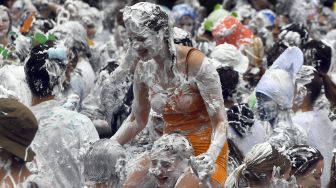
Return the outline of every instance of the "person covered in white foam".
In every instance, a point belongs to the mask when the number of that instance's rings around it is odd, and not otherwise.
[[[296,144],[302,144],[306,143],[307,137],[306,132],[292,122],[291,115],[291,110],[294,98],[295,86],[295,75],[300,69],[303,63],[303,53],[298,47],[290,47],[283,52],[273,64],[265,73],[259,82],[256,88],[257,105],[257,109],[259,117],[262,121],[266,121],[270,123],[271,127],[266,127],[266,129],[270,129],[268,142],[275,146],[281,151]]]

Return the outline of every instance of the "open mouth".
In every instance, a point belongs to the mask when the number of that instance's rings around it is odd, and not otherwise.
[[[137,50],[138,55],[141,56],[146,56],[147,52],[147,50],[145,49],[140,49],[142,50]]]
[[[168,177],[156,177],[157,181],[158,179],[159,184],[163,185],[164,184],[168,181]]]

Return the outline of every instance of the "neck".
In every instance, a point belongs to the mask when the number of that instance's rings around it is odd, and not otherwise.
[[[300,108],[299,109],[303,112],[313,111],[313,105],[311,103],[305,102],[301,105],[300,104]]]
[[[41,97],[35,97],[35,95],[32,99],[32,106],[38,105],[39,104],[45,101],[47,101],[51,100],[55,98],[55,96],[51,95],[47,96]]]
[[[163,47],[157,55],[153,57],[154,61],[159,65],[160,69],[162,68],[166,68],[168,66],[169,68],[172,62],[172,55],[169,48],[168,44],[165,42],[163,42]],[[164,62],[167,61],[168,61],[168,59],[170,63]]]
[[[293,111],[295,112],[299,111],[304,112],[313,111],[313,103],[311,102],[310,101],[309,97],[305,97],[305,98],[301,104],[299,105],[294,105],[293,107]]]
[[[272,126],[274,126],[278,124],[280,122],[287,122],[291,124],[293,124],[292,121],[290,113],[290,110],[288,109],[286,110],[279,110],[279,112],[277,116],[278,117],[276,117],[273,119],[269,121]]]

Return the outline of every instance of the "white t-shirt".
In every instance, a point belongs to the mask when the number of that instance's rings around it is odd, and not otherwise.
[[[321,187],[327,187],[330,178],[330,174],[331,162],[333,156],[333,152],[332,152],[335,147],[336,131],[336,127],[332,125],[332,124],[328,117],[328,111],[324,110],[319,111],[299,112],[298,111],[292,119],[294,123],[295,123],[304,129],[307,133],[308,138],[307,143],[308,145],[316,148],[320,151],[324,158],[324,166],[323,173],[321,177]]]
[[[56,100],[51,100],[39,104],[31,108],[39,123],[39,128],[31,145],[36,154],[35,161],[36,166],[32,165],[30,170],[36,172],[46,178],[49,178],[52,187],[64,187],[73,188],[82,187],[84,180],[82,173],[84,169],[83,162],[83,158],[90,145],[94,142],[99,139],[98,133],[90,120],[85,116],[76,112],[68,110],[60,106]]]
[[[244,156],[248,153],[253,146],[259,143],[265,142],[267,137],[266,132],[263,126],[257,121],[255,121],[254,125],[251,127],[250,134],[244,137],[239,136],[237,132],[236,132],[230,125],[228,130],[229,136],[229,137],[237,146],[240,150]]]

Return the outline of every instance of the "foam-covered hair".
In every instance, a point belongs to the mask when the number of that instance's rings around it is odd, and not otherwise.
[[[179,5],[175,5],[172,9],[171,15],[175,22],[180,20],[183,16],[187,16],[192,18],[194,21],[197,17],[196,11],[189,5],[187,4],[177,4]]]
[[[303,53],[299,48],[295,47],[290,47],[285,50],[275,61],[268,71],[267,70],[260,80],[256,88],[256,92],[262,93],[266,95],[276,102],[278,105],[284,109],[291,109],[294,97],[295,85],[295,76],[301,68],[303,61]]]
[[[265,142],[265,143],[256,144],[246,155],[244,159],[243,164],[236,168],[231,174],[228,178],[225,184],[225,188],[239,187],[239,181],[244,178],[250,181],[254,181],[259,182],[267,181],[267,174],[273,171],[274,167],[280,167],[281,174],[290,168],[290,162],[288,158],[284,155],[279,152],[276,148],[269,143]]]
[[[159,155],[163,153],[164,153],[171,156],[178,156],[184,158],[188,158],[194,154],[194,151],[188,139],[181,135],[176,133],[172,133],[174,134],[165,134],[157,140],[155,141],[151,151],[152,156],[153,155]]]
[[[296,176],[301,176],[305,175],[308,171],[314,167],[318,161],[323,160],[323,157],[319,150],[310,146],[304,145],[297,145],[288,149],[288,153],[287,153],[290,158],[292,166],[291,173]]]
[[[63,90],[62,85],[65,78],[65,73],[67,61],[66,60],[65,49],[58,47],[53,47],[51,48],[45,45],[40,45],[33,48],[31,52],[29,57],[25,63],[24,68],[27,82],[33,95],[38,97],[51,95],[56,93],[57,89]],[[57,85],[60,87],[55,87]]]
[[[126,6],[123,15],[124,22],[126,23],[130,20],[132,20],[132,24],[135,24],[135,26],[140,27],[145,27],[157,32],[158,31],[162,29],[168,30],[170,28],[169,25],[169,18],[166,12],[163,11],[158,5],[151,3],[144,2],[140,2],[132,6]]]
[[[120,178],[118,173],[118,165],[121,165],[120,160],[126,159],[126,154],[125,150],[117,141],[109,139],[101,139],[92,144],[92,145],[87,152],[84,158],[84,175],[87,180],[92,181],[98,183],[102,183],[107,182],[113,178]]]
[[[57,26],[53,29],[48,32],[56,36],[57,40],[64,41],[64,45],[68,48],[68,59],[70,60],[74,58],[73,56],[77,55],[77,54],[81,53],[89,57],[91,56],[91,53],[90,48],[86,39],[86,31],[85,29],[79,22],[75,21],[69,21]]]
[[[173,37],[174,39],[174,43],[177,44],[183,45],[186,46],[193,47],[193,42],[191,34],[189,32],[177,27],[174,27],[173,29],[174,33]]]

